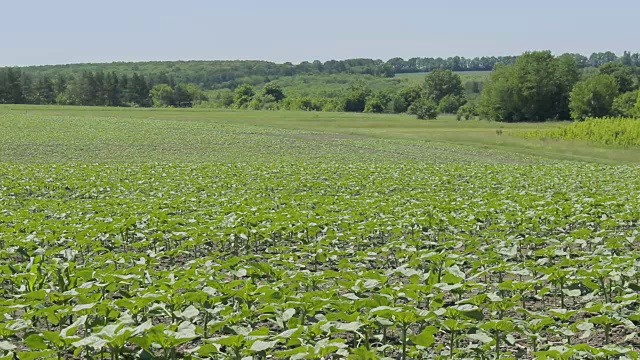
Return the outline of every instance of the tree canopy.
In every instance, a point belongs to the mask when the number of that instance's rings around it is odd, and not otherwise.
[[[484,86],[479,105],[479,111],[482,116],[489,119],[508,122],[529,121],[535,122],[565,118],[568,112],[567,107],[570,92],[575,82],[578,78],[578,69],[574,59],[567,57],[556,58],[548,51],[528,52],[518,58],[514,65],[498,65]]]
[[[618,91],[618,85],[615,78],[609,75],[603,74],[599,74],[581,82],[576,85],[571,93],[571,101],[570,106],[573,119],[580,120],[593,117],[604,117],[612,114],[613,103]]]

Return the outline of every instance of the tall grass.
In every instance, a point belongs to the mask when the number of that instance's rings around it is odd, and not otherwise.
[[[526,138],[577,140],[583,140],[608,145],[616,145],[625,147],[632,146],[640,146],[640,120],[636,119],[622,118],[590,118],[580,122],[575,122],[567,126],[553,129],[547,129],[513,133],[514,135]]]

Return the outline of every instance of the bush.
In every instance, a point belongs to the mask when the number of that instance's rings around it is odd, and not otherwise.
[[[298,111],[323,111],[323,104],[319,101],[315,99],[309,97],[303,96],[305,97],[289,97],[284,99],[281,103],[281,109],[287,110]]]
[[[463,120],[461,119],[470,120],[476,116],[477,116],[477,112],[476,108],[474,104],[469,103],[460,107],[457,112],[456,115],[457,120]]]
[[[344,111],[344,105],[339,99],[325,98],[324,97],[321,110],[327,112],[340,112]]]
[[[385,104],[378,98],[374,96],[368,98],[365,107],[364,112],[367,113],[383,113],[385,109]]]
[[[365,110],[367,98],[371,95],[371,90],[365,85],[367,84],[359,83],[351,86],[347,92],[344,98],[344,111],[351,112],[362,112]]]
[[[417,118],[422,120],[427,119],[436,119],[438,114],[438,107],[436,103],[432,101],[423,98],[423,99],[418,100],[411,105],[409,109],[409,113],[417,116]]]
[[[448,95],[443,97],[439,104],[439,112],[442,113],[453,114],[457,112],[460,107],[464,102],[464,99],[461,97],[453,95]]]
[[[243,84],[236,89],[235,92],[233,107],[238,108],[236,109],[246,108],[247,106],[252,100],[255,95],[253,88],[247,84]]]
[[[403,96],[399,95],[393,98],[390,104],[390,111],[394,113],[403,113],[408,111],[409,104],[408,104]]]
[[[175,106],[176,98],[175,90],[171,86],[167,84],[157,84],[152,88],[150,93],[152,98],[154,108],[155,107],[170,107]]]
[[[372,96],[368,97],[366,101],[364,112],[371,113],[383,113],[387,108],[391,100],[391,96],[390,96],[385,92],[381,91]]]
[[[275,102],[279,102],[286,98],[285,97],[284,93],[281,86],[275,83],[271,82],[272,83],[268,83],[263,87],[262,92],[263,95],[268,95],[274,98]]]
[[[636,107],[638,99],[640,96],[640,91],[636,90],[636,91],[625,93],[620,95],[614,99],[613,104],[613,109],[612,111],[614,116],[627,117],[636,117],[640,116],[640,114],[636,114]]]
[[[263,94],[261,93],[253,98],[248,104],[248,109],[255,110],[278,110],[278,103],[275,98],[271,95]]]

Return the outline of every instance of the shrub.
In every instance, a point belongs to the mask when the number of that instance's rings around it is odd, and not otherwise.
[[[439,112],[442,113],[453,114],[457,112],[460,107],[464,102],[464,100],[462,97],[453,95],[448,95],[443,97],[439,104]]]
[[[477,116],[477,111],[475,105],[470,103],[467,103],[459,108],[456,114],[457,121],[458,120],[463,120],[461,119],[469,120]]]
[[[614,99],[613,104],[613,109],[612,111],[615,116],[626,117],[636,117],[640,116],[640,114],[636,114],[636,107],[638,99],[640,95],[640,91],[636,90],[636,91],[625,93],[620,95]]]
[[[409,113],[415,115],[419,119],[436,119],[438,114],[438,107],[435,102],[423,98],[423,99],[418,100],[411,105],[409,109]]]

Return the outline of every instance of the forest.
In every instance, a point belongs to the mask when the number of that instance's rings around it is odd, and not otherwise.
[[[552,55],[549,51],[527,52],[520,56],[480,57],[469,59],[465,57],[394,59],[387,60],[359,59],[304,62],[296,65],[289,63],[279,64],[263,61],[189,61],[58,65],[0,68],[0,104],[45,104],[134,107],[203,107],[269,110],[339,111],[383,113],[411,113],[422,119],[435,118],[439,113],[456,114],[459,119],[482,118],[508,122],[583,119],[588,117],[619,116],[631,117],[640,116],[639,90],[640,54],[625,52],[620,56],[610,52],[594,53],[588,57],[578,54]],[[460,75],[473,71],[492,71],[486,78],[465,81]],[[395,76],[410,73],[425,73],[424,81],[416,82]]]

